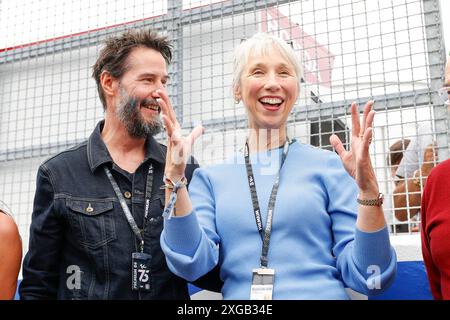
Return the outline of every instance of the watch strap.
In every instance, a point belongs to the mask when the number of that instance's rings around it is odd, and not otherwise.
[[[358,195],[357,201],[360,205],[369,206],[380,206],[384,203],[383,202],[384,197],[382,193],[379,193],[378,198],[374,199],[360,199]]]

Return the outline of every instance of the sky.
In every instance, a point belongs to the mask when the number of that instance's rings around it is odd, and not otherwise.
[[[84,1],[89,5],[82,5],[77,1],[52,1],[50,6],[46,1],[45,7],[40,0],[26,0],[0,1],[0,49],[7,47],[37,41],[35,34],[39,34],[41,38],[53,38],[52,25],[48,23],[49,19],[59,26],[58,30],[63,33],[58,35],[75,33],[84,30],[78,30],[80,26],[85,26],[90,29],[108,25],[112,22],[117,23],[132,20],[136,20],[151,16],[157,16],[166,11],[166,1],[154,1],[152,5],[148,5],[149,0],[133,0],[131,6],[129,0],[115,0],[112,13],[104,14],[105,6],[108,0],[100,0],[93,3],[88,0],[79,0]],[[441,4],[443,25],[447,54],[450,50],[450,0],[439,0]],[[207,3],[220,2],[224,0],[183,0],[183,9],[195,7]],[[446,17],[444,13],[448,13]]]

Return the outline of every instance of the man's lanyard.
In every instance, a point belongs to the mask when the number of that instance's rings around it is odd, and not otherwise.
[[[151,163],[150,164],[146,184],[146,199],[145,203],[144,224],[142,230],[138,227],[131,213],[124,197],[122,194],[118,185],[107,166],[104,166],[104,170],[113,188],[122,208],[126,218],[131,228],[140,242],[140,249],[142,253],[144,249],[144,236],[147,218],[148,216],[150,202],[153,183],[153,167]]]
[[[269,200],[267,218],[265,230],[263,231],[262,220],[257,193],[255,185],[255,181],[251,163],[250,161],[249,152],[248,140],[246,141],[245,148],[245,160],[248,179],[252,200],[255,219],[258,231],[259,232],[263,243],[261,257],[261,267],[267,268],[268,264],[268,254],[272,224],[274,207],[279,186],[280,172],[288,153],[290,141],[288,137],[283,147],[283,152],[281,164],[274,183]]]

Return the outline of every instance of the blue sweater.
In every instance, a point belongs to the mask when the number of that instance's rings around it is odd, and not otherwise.
[[[381,292],[389,286],[396,274],[396,255],[390,244],[387,227],[372,233],[362,232],[355,227],[357,212],[357,185],[345,170],[338,156],[334,153],[295,142],[289,148],[289,153],[280,174],[280,185],[275,206],[269,252],[269,268],[275,269],[273,299],[349,299],[343,287],[349,287],[361,293],[369,295]],[[243,154],[238,154],[231,161],[204,169],[197,169],[190,184],[189,194],[194,207],[193,212],[185,216],[165,220],[161,243],[169,268],[176,274],[190,281],[195,280],[206,273],[219,263],[221,279],[225,282],[222,291],[224,299],[249,299],[252,276],[252,269],[259,267],[262,243],[255,221]],[[281,159],[282,148],[251,155],[264,228],[266,222],[268,201]]]

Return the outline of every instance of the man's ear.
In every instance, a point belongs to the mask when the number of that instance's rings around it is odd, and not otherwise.
[[[117,79],[112,76],[110,72],[106,71],[102,71],[100,78],[100,82],[104,92],[105,98],[110,95],[110,97],[115,96],[118,89],[118,83]]]

